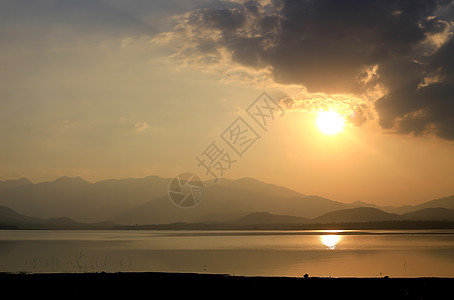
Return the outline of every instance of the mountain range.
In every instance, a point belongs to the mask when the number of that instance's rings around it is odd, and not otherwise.
[[[244,178],[233,180],[223,178],[216,182],[210,181],[204,182],[205,187],[202,201],[195,207],[188,209],[179,208],[171,202],[167,194],[170,179],[156,176],[142,178],[134,178],[107,180],[94,183],[90,183],[79,177],[72,178],[62,177],[50,182],[34,183],[25,178],[16,180],[0,181],[0,206],[4,207],[0,214],[0,224],[12,224],[6,219],[8,209],[21,216],[30,216],[36,224],[49,224],[58,220],[71,223],[75,226],[86,224],[101,226],[109,224],[137,225],[150,224],[166,224],[178,222],[195,223],[234,222],[238,224],[261,224],[352,222],[388,221],[397,220],[443,220],[454,221],[454,196],[431,200],[417,205],[396,207],[379,206],[365,202],[344,203],[313,195],[305,195],[284,187],[262,182],[252,178]]]
[[[375,208],[363,207],[341,210],[330,212],[313,219],[284,215],[276,215],[265,212],[259,212],[251,213],[239,218],[226,221],[176,222],[167,224],[123,225],[110,222],[88,223],[81,223],[66,217],[44,219],[26,216],[15,212],[9,208],[0,205],[0,229],[88,229],[135,229],[158,229],[191,230],[201,229],[206,230],[212,229],[223,230],[248,229],[363,229],[454,229],[454,210],[442,208],[429,208],[402,215],[387,213]]]

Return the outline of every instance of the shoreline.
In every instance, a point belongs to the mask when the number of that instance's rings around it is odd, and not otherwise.
[[[382,276],[368,277],[342,276],[310,276],[307,274],[300,276],[284,276],[248,275],[240,275],[224,273],[194,272],[177,272],[155,271],[120,271],[110,272],[106,271],[94,272],[27,272],[23,271],[17,272],[0,271],[0,279],[5,279],[17,277],[19,279],[27,277],[41,277],[45,279],[51,279],[58,276],[71,278],[84,277],[100,278],[125,277],[129,276],[161,278],[164,279],[180,279],[203,278],[212,278],[216,279],[223,278],[231,278],[248,280],[259,279],[267,280],[271,279],[298,280],[323,280],[327,279],[340,280],[443,280],[445,279],[454,280],[454,276],[450,277],[438,276],[399,277]]]
[[[240,275],[221,273],[176,272],[146,271],[112,272],[107,272],[103,271],[99,272],[6,272],[2,271],[0,274],[0,282],[6,280],[53,280],[57,279],[72,280],[101,280],[124,279],[144,279],[167,280],[197,280],[201,279],[218,280],[223,280],[227,281],[231,280],[240,281],[267,281],[271,280],[284,281],[299,281],[303,282],[312,281],[381,281],[385,282],[400,281],[449,281],[454,283],[454,277],[433,276],[409,277],[391,277],[387,276],[375,277],[366,277],[342,276],[338,277],[326,276],[314,276],[312,277],[307,274],[300,276],[282,276],[250,275]]]
[[[204,273],[137,272],[118,272],[114,273],[100,272],[98,273],[0,273],[0,284],[3,288],[16,287],[27,287],[28,291],[51,289],[56,289],[64,291],[99,293],[113,295],[126,290],[139,294],[145,292],[156,292],[160,290],[169,293],[193,294],[197,295],[208,289],[212,289],[225,295],[237,296],[240,289],[245,293],[269,295],[269,293],[298,293],[306,295],[320,294],[324,298],[345,296],[349,298],[374,299],[436,299],[440,297],[449,295],[454,285],[454,278],[435,277],[390,278],[386,277],[310,277],[242,276],[236,275]],[[169,290],[172,286],[177,288]],[[215,294],[213,298],[219,298]]]

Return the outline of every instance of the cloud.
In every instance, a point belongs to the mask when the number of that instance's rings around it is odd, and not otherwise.
[[[171,33],[176,51],[174,58],[186,63],[204,67],[221,66],[225,68],[238,65],[255,71],[266,70],[265,74],[274,82],[287,85],[296,84],[304,86],[308,93],[322,93],[328,95],[351,94],[374,101],[375,105],[364,104],[375,112],[382,127],[396,133],[412,133],[417,135],[429,132],[443,138],[454,140],[453,79],[454,74],[453,55],[454,2],[450,0],[348,0],[344,1],[332,0],[275,0],[271,1],[224,1],[217,7],[201,8],[179,16],[177,25]],[[364,106],[355,106],[356,124],[363,123]]]
[[[393,129],[400,133],[412,133],[416,135],[420,135],[428,132],[445,139],[454,140],[454,60],[453,56],[454,50],[454,40],[450,39],[436,51],[427,58],[427,62],[422,65],[417,65],[412,67],[414,73],[407,72],[408,77],[406,85],[402,85],[392,90],[376,102],[376,109],[380,116],[380,123],[384,128]]]

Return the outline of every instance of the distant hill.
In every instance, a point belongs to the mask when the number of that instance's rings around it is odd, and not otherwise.
[[[79,177],[72,178],[62,177],[50,182],[45,182],[33,184],[18,185],[0,189],[0,204],[8,207],[23,214],[44,218],[67,216],[81,222],[97,222],[102,221],[131,208],[167,194],[169,179],[153,176],[135,179],[106,180],[95,183],[90,183]],[[6,182],[0,182],[1,187]]]
[[[9,208],[4,206],[0,206],[0,223],[3,224],[25,224],[38,223],[43,221],[42,219],[36,218],[31,217],[16,213],[15,211]]]
[[[323,223],[346,222],[365,222],[382,221],[399,220],[400,216],[396,214],[387,213],[379,209],[370,207],[359,207],[357,208],[347,209],[335,211],[330,212],[318,217],[313,219],[314,222]]]
[[[420,220],[439,221],[454,221],[454,210],[443,208],[427,208],[403,214],[399,215],[399,214],[388,213],[376,208],[368,207],[358,207],[358,208],[334,211],[313,219],[313,222],[327,223],[334,222],[371,222],[382,221],[405,220],[409,220],[416,221]]]
[[[37,218],[31,217],[16,213],[16,212],[9,208],[4,206],[0,206],[0,228],[32,229],[109,229],[117,225],[111,222],[90,223],[92,224],[84,223],[80,223],[66,217],[52,218],[47,219]]]
[[[413,206],[412,209],[413,211],[420,210],[426,208],[441,208],[454,209],[454,195],[450,196],[436,199],[422,203],[418,205]]]
[[[230,221],[223,221],[219,220],[206,222],[174,222],[163,224],[145,224],[121,225],[110,222],[86,223],[81,223],[66,217],[52,218],[46,219],[31,217],[17,213],[9,208],[0,205],[0,229],[174,229],[187,230],[210,229],[226,230],[241,229],[262,229],[266,230],[281,229],[404,229],[432,229],[454,228],[454,211],[442,208],[430,208],[402,215],[390,214],[374,208],[364,207],[334,211],[313,219],[284,215],[277,215],[264,212],[255,212]]]
[[[115,226],[114,229],[138,230],[142,229],[149,230],[247,230],[322,230],[326,229],[351,230],[382,230],[405,229],[454,229],[454,221],[434,220],[409,220],[403,219],[382,220],[382,217],[389,219],[389,215],[379,212],[371,213],[378,219],[375,221],[359,221],[361,222],[349,221],[353,218],[342,218],[342,221],[336,221],[316,222],[312,220],[290,216],[276,215],[263,212],[252,213],[235,220],[220,222],[221,221],[205,222],[177,222],[165,224],[123,225]],[[364,209],[355,209],[361,214],[355,219],[366,219],[362,213],[366,213],[370,215],[371,211]]]
[[[169,199],[167,195],[150,201],[125,211],[110,219],[116,223],[127,224],[164,224],[174,222],[196,222],[204,219],[207,220],[206,216],[216,215],[225,221],[220,215],[233,216],[245,215],[257,211],[265,211],[271,214],[284,215],[291,215],[296,217],[311,218],[333,210],[347,208],[348,205],[317,196],[306,196],[279,186],[265,184],[252,179],[243,179],[233,180],[221,179],[215,184],[207,183],[204,193],[204,198],[196,207],[189,209],[181,209],[174,205]]]
[[[194,219],[193,222],[200,223],[209,223],[228,222],[234,220],[236,220],[245,216],[244,213],[236,214],[215,213],[211,213],[213,214],[208,214],[203,216],[199,218]]]
[[[354,223],[371,222],[394,221],[454,221],[454,210],[451,210],[443,208],[428,208],[400,215],[388,213],[378,209],[369,207],[357,207],[359,208],[341,210],[330,212],[318,217],[311,219],[297,217],[286,215],[275,215],[264,212],[256,212],[230,222],[237,224],[294,224],[335,223]]]
[[[19,178],[21,179],[14,180],[10,180],[0,181],[0,190],[3,189],[13,188],[33,184],[31,181],[26,178]]]
[[[403,219],[410,220],[439,220],[454,221],[454,210],[439,207],[437,208],[426,208],[416,211],[408,213],[401,215],[402,220]]]
[[[226,187],[232,187],[237,189],[241,189],[247,191],[259,191],[270,196],[281,197],[304,197],[305,195],[282,186],[280,186],[268,183],[262,182],[256,179],[248,177],[244,177],[234,180],[225,178],[221,178],[217,183],[214,183],[214,181],[208,181],[204,186],[211,186],[215,184],[219,184]]]
[[[441,208],[454,209],[454,195],[445,197],[432,200],[421,203],[417,205],[393,206],[379,206],[374,204],[368,203],[361,201],[357,201],[349,204],[350,208],[361,207],[372,207],[380,209],[386,212],[392,213],[403,214],[410,212],[416,211],[427,208],[436,208],[440,207]]]
[[[205,182],[204,200],[197,207],[187,210],[183,210],[175,206],[168,197],[168,187],[171,179],[153,176],[143,178],[133,178],[113,180],[106,180],[95,183],[90,183],[79,177],[62,177],[52,181],[33,184],[27,179],[0,182],[6,188],[0,189],[0,204],[9,207],[22,214],[42,218],[48,218],[66,216],[79,222],[99,222],[105,220],[126,224],[142,224],[192,221],[210,216],[217,215],[219,219],[225,220],[232,216],[239,216],[260,210],[272,213],[285,215],[292,214],[298,217],[310,218],[335,209],[348,208],[346,204],[330,200],[322,197],[305,195],[281,186],[265,183],[252,178],[244,178],[233,180],[222,178],[216,184],[211,181]]]
[[[340,210],[327,213],[314,219],[310,219],[286,215],[277,215],[264,212],[254,212],[238,218],[230,220],[220,220],[185,222],[176,222],[164,224],[148,224],[129,226],[119,226],[118,229],[153,229],[196,230],[215,229],[219,230],[228,229],[261,229],[265,230],[282,229],[373,229],[454,229],[454,220],[443,216],[451,216],[451,211],[444,209],[425,209],[414,213],[402,215],[387,213],[375,208],[365,207],[359,207],[359,208]]]
[[[379,206],[374,204],[368,203],[361,201],[356,201],[348,205],[352,208],[365,207],[369,207],[380,208]]]
[[[66,217],[81,223],[94,223],[107,220],[120,224],[165,224],[175,222],[189,222],[226,221],[233,220],[251,213],[264,212],[275,215],[291,216],[308,219],[321,218],[316,221],[332,219],[370,220],[393,218],[395,213],[401,214],[428,208],[439,207],[449,209],[454,208],[454,196],[436,199],[413,206],[393,207],[389,206],[383,207],[361,201],[348,204],[314,195],[306,195],[281,186],[263,182],[252,178],[242,178],[234,180],[222,178],[217,182],[209,181],[205,182],[204,197],[198,206],[190,209],[182,209],[175,206],[168,197],[168,188],[171,178],[150,176],[143,178],[133,178],[104,180],[93,184],[79,177],[62,177],[50,182],[33,183],[25,177],[17,180],[0,181],[0,205],[8,207],[21,214],[43,219]],[[377,210],[354,211],[349,213],[348,209],[364,208],[368,207]],[[321,216],[328,213],[346,209],[333,215]]]
[[[239,224],[247,225],[256,224],[293,224],[310,223],[313,221],[306,218],[284,215],[276,215],[270,214],[266,212],[256,212],[247,215],[241,218],[234,221],[234,223]]]

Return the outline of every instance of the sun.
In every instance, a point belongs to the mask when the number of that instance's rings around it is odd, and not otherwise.
[[[333,111],[329,110],[331,111],[320,111],[317,118],[316,122],[318,127],[320,131],[324,133],[324,134],[331,135],[338,133],[342,131],[344,126],[345,126],[345,118],[337,112]]]

